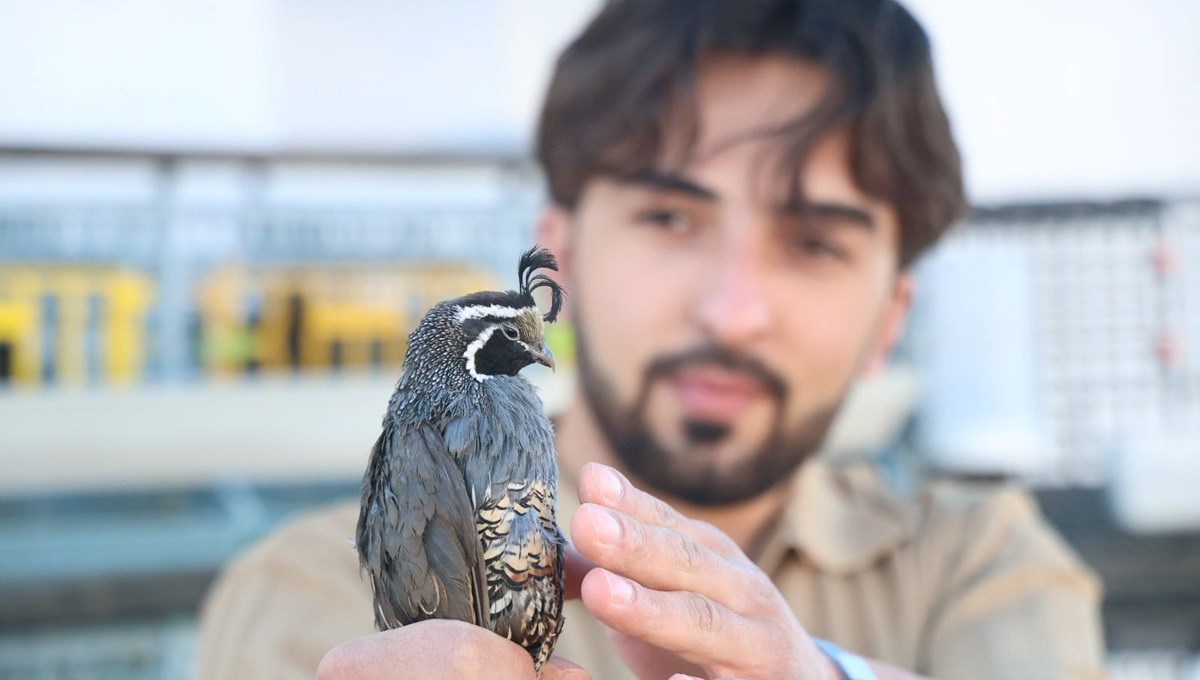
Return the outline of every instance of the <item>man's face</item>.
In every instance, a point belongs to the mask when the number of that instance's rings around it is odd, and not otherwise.
[[[570,313],[577,329],[583,399],[623,465],[645,483],[663,493],[698,504],[728,504],[754,497],[783,480],[821,441],[854,377],[881,360],[898,332],[908,301],[907,279],[896,272],[898,227],[891,207],[864,196],[851,179],[844,130],[819,139],[803,176],[804,205],[789,204],[790,191],[776,165],[778,141],[760,134],[811,109],[827,81],[821,69],[789,58],[722,58],[705,61],[698,78],[700,134],[692,162],[682,169],[651,168],[628,180],[597,178],[587,184],[574,214],[561,214],[556,246],[570,288]]]

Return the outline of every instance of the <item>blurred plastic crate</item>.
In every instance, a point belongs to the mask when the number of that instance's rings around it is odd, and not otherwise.
[[[1200,680],[1200,656],[1176,650],[1165,649],[1163,650],[1147,650],[1120,652],[1109,656],[1109,670],[1114,680]]]
[[[182,680],[190,677],[194,648],[195,626],[188,618],[167,621],[47,631],[0,634],[0,680]]]

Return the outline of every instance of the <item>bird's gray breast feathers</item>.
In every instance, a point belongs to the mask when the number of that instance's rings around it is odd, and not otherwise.
[[[562,626],[562,537],[555,522],[557,476],[552,429],[534,389],[523,378],[502,376],[480,384],[477,393],[453,403],[440,423],[410,422],[399,413],[391,415],[372,454],[365,478],[357,539],[361,563],[374,589],[377,625],[382,629],[430,618],[454,618],[482,625],[526,647],[542,667]]]

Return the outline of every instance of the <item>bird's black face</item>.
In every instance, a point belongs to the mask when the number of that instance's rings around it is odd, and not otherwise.
[[[554,369],[554,356],[545,344],[542,318],[536,307],[520,308],[478,308],[466,307],[460,314],[465,317],[461,324],[467,345],[463,356],[468,370],[476,380],[483,381],[492,376],[505,375],[512,376],[528,365],[537,362]]]
[[[538,270],[557,270],[557,263],[548,251],[535,247],[522,254],[518,267],[519,291],[481,291],[440,304],[437,316],[442,324],[447,320],[462,331],[462,359],[470,376],[479,382],[501,375],[513,376],[531,363],[539,363],[554,369],[554,356],[544,342],[544,323],[555,321],[563,301],[563,291],[557,283]],[[550,307],[544,314],[539,310],[533,294],[538,289],[549,291]]]

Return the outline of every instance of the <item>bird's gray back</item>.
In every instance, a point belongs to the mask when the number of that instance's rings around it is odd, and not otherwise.
[[[462,474],[445,445],[442,433],[427,423],[386,422],[373,450],[363,485],[363,503],[355,536],[361,564],[375,593],[376,625],[383,630],[430,618],[451,618],[473,623],[485,623],[487,604],[482,568],[482,552]]]

